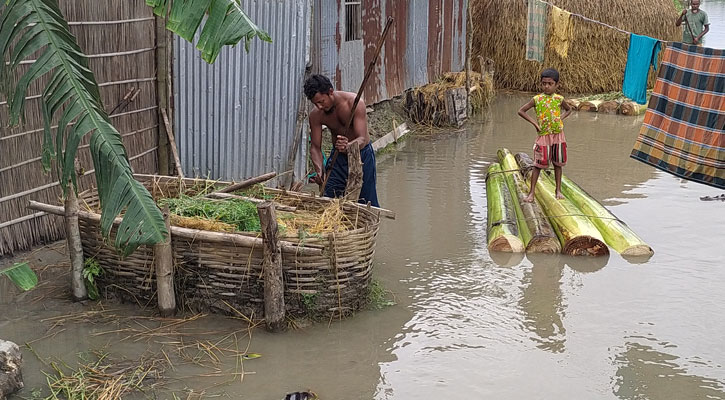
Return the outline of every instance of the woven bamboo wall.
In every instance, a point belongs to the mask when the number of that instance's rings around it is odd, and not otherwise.
[[[144,0],[60,0],[60,6],[80,46],[89,57],[89,63],[101,88],[102,101],[108,113],[118,105],[129,91],[135,88],[141,89],[134,101],[113,113],[111,117],[114,125],[122,135],[132,167],[136,173],[155,173],[157,168],[158,107],[156,87],[156,41],[154,16]],[[43,124],[40,98],[45,82],[32,84],[28,92],[25,115],[25,123],[13,128],[8,127],[8,107],[4,98],[0,98],[0,256],[44,242],[63,238],[63,223],[59,218],[35,213],[25,208],[31,199],[56,205],[60,200],[60,189],[54,173],[44,173],[40,162]],[[82,165],[87,172],[81,179],[81,190],[94,184],[93,166],[88,147],[89,135],[83,142],[78,155]],[[27,69],[28,63],[21,70]]]

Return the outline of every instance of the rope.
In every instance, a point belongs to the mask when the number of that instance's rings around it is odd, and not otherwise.
[[[604,26],[617,31],[624,34],[629,35],[633,33],[623,29],[616,27],[600,21],[592,19],[583,15],[567,11],[572,15],[587,21]],[[543,0],[534,0],[546,4],[553,7],[561,8],[555,5],[550,2]],[[659,41],[665,43],[672,43],[671,41],[656,39]]]
[[[528,169],[533,168],[533,166],[531,167],[524,167],[517,169],[502,170],[500,171],[487,172],[484,178],[485,181],[487,181],[489,177],[489,175],[494,174],[498,174],[510,172],[521,172]],[[550,168],[543,168],[540,170],[545,171],[551,171],[554,169]]]

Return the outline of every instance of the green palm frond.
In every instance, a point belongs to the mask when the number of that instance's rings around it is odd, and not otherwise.
[[[38,282],[37,276],[25,261],[24,263],[17,263],[8,268],[0,269],[0,277],[4,275],[8,277],[18,288],[24,291],[28,291],[36,286]]]
[[[153,244],[162,240],[167,233],[162,215],[146,189],[132,177],[132,172],[120,134],[113,126],[103,107],[98,86],[85,56],[78,45],[58,7],[57,0],[9,0],[2,10],[0,25],[0,49],[4,57],[0,65],[0,77],[4,83],[9,82],[20,62],[32,55],[38,55],[36,59],[15,85],[3,84],[3,90],[10,106],[11,122],[15,124],[24,113],[26,93],[31,83],[48,75],[49,79],[42,96],[44,120],[43,166],[48,169],[52,158],[58,158],[56,163],[61,184],[65,193],[76,188],[74,162],[81,139],[91,132],[90,148],[94,163],[102,210],[101,227],[103,234],[108,236],[115,217],[125,212],[116,236],[116,245],[125,254],[129,254],[142,244]],[[61,115],[54,138],[51,129],[51,121],[57,113]]]
[[[217,57],[222,47],[226,45],[235,45],[244,39],[245,43],[245,50],[249,51],[250,42],[256,37],[267,42],[272,42],[269,34],[257,27],[241,8],[238,0],[176,0],[172,2],[168,0],[146,0],[146,4],[154,8],[154,13],[165,17],[169,2],[172,8],[168,14],[167,28],[188,41],[192,41],[204,17],[208,12],[208,17],[202,29],[197,46],[201,53],[202,59],[209,63],[213,63]]]

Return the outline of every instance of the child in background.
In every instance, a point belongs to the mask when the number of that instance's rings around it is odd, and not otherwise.
[[[563,128],[563,120],[571,114],[571,107],[564,101],[564,97],[556,93],[559,80],[559,74],[557,70],[550,68],[542,72],[540,81],[543,93],[536,95],[519,109],[518,114],[534,126],[538,134],[534,147],[534,155],[535,167],[532,173],[529,195],[523,201],[528,202],[534,202],[535,188],[541,169],[547,168],[550,161],[554,166],[556,182],[556,199],[564,199],[561,190],[562,167],[566,164],[567,159],[566,144]],[[535,108],[537,119],[535,120],[526,113],[531,108]],[[565,110],[562,116],[561,109]]]

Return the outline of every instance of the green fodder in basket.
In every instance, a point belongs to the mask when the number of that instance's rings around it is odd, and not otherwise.
[[[172,225],[188,228],[220,232],[257,232],[261,230],[256,204],[247,200],[233,199],[217,200],[198,196],[194,197],[183,195],[178,198],[167,198],[159,201],[160,206],[169,205]],[[355,228],[356,222],[344,214],[341,200],[334,200],[326,207],[320,211],[299,210],[293,213],[278,211],[277,217],[280,233],[284,236],[294,236],[299,235],[300,231],[315,235],[343,231]]]
[[[240,200],[218,200],[201,197],[193,197],[185,195],[175,198],[168,198],[158,201],[161,206],[168,205],[171,213],[181,218],[176,218],[175,225],[198,229],[228,231],[230,226],[237,231],[260,231],[260,225],[256,205],[250,201]],[[205,226],[204,220],[213,223]],[[214,223],[222,223],[226,225],[218,225]]]

